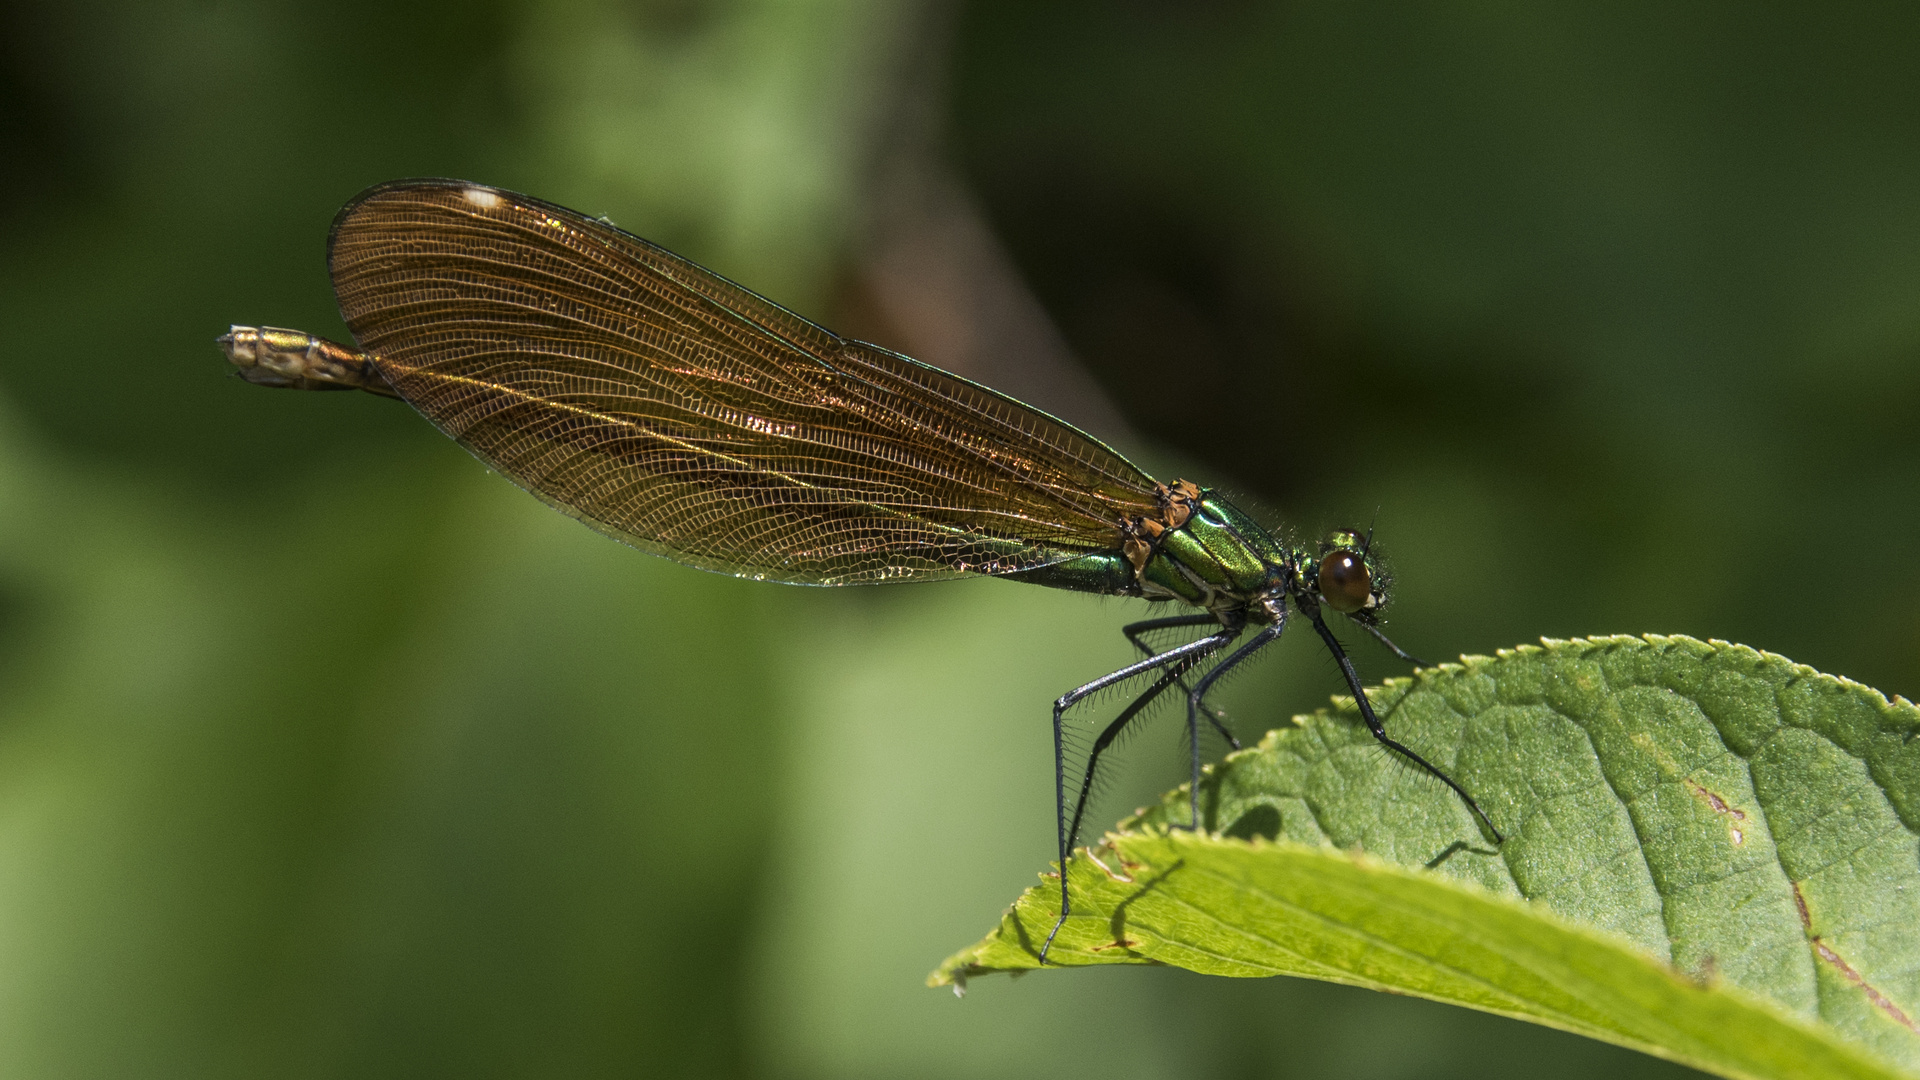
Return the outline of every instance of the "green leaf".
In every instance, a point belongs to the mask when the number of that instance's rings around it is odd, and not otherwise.
[[[1049,964],[1161,963],[1237,977],[1291,974],[1414,994],[1561,1027],[1736,1077],[1920,1076],[1920,712],[1910,703],[1743,646],[1652,636],[1549,642],[1426,670],[1370,693],[1389,730],[1462,782],[1508,837],[1496,846],[1445,787],[1377,746],[1346,699],[1210,769],[1201,794],[1206,834],[1169,831],[1190,817],[1184,787],[1121,826],[1091,858],[1083,850],[1070,868],[1076,909],[1049,955]],[[1060,904],[1052,874],[1015,904],[993,935],[950,959],[929,980],[939,985],[990,971],[1031,969]]]

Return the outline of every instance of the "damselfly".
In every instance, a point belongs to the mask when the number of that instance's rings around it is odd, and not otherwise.
[[[1306,619],[1333,655],[1374,738],[1453,789],[1497,840],[1500,836],[1461,785],[1386,732],[1324,612],[1339,613],[1410,662],[1378,629],[1387,587],[1366,535],[1340,530],[1313,546],[1284,543],[1216,492],[1183,479],[1160,484],[1094,437],[995,391],[871,344],[842,338],[690,262],[602,221],[508,191],[452,180],[404,180],[372,188],[341,210],[327,252],[335,294],[358,349],[288,330],[236,326],[218,340],[244,379],[264,386],[361,390],[404,399],[482,460],[557,509],[632,546],[705,570],[792,584],[847,585],[987,575],[1069,590],[1145,599],[1191,609],[1124,627],[1143,659],[1061,695],[1052,708],[1062,915],[1039,952],[1041,961],[1072,908],[1065,878],[1102,754],[1149,705],[1171,690],[1184,699],[1192,758],[1191,827],[1200,827],[1202,718],[1233,740],[1205,701],[1221,677],[1278,638],[1295,615]],[[1079,778],[1070,778],[1063,718],[1088,696],[1130,683],[1141,688],[1092,742]],[[1156,652],[1145,635],[1178,628],[1205,629],[1196,639]]]

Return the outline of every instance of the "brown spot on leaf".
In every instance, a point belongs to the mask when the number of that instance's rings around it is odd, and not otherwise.
[[[1696,983],[1704,988],[1710,986],[1717,980],[1719,973],[1719,964],[1716,956],[1711,953],[1706,953],[1701,958],[1697,967],[1693,973],[1693,978]]]
[[[1119,883],[1132,884],[1135,879],[1122,873],[1117,873],[1096,855],[1093,848],[1086,848],[1082,851],[1086,858],[1103,871],[1109,879]],[[1131,870],[1136,864],[1128,864],[1122,860],[1122,866]]]
[[[1910,1017],[1893,1002],[1867,981],[1828,945],[1815,935],[1810,939],[1821,959],[1835,967],[1841,975],[1860,989],[1872,1004],[1908,1030],[1920,1033],[1920,1029]]]
[[[1123,938],[1107,944],[1090,946],[1088,951],[1097,953],[1117,949],[1135,949],[1139,943],[1133,940]]]
[[[1721,795],[1707,788],[1690,778],[1684,778],[1684,782],[1691,793],[1703,801],[1717,814],[1729,820],[1729,836],[1735,846],[1743,845],[1745,837],[1743,830],[1733,823],[1742,822],[1747,818],[1745,812],[1729,804]]]
[[[1836,970],[1845,979],[1861,990],[1870,1003],[1908,1030],[1920,1033],[1920,1027],[1899,1006],[1871,984],[1819,935],[1812,933],[1810,911],[1799,883],[1791,882],[1792,891],[1799,917],[1817,956]]]

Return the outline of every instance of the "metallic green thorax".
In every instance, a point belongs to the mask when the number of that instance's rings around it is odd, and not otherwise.
[[[1140,572],[1140,596],[1177,600],[1213,611],[1225,606],[1245,607],[1256,597],[1282,587],[1294,560],[1290,553],[1242,511],[1210,491],[1203,491],[1200,504],[1183,526],[1165,533],[1155,553]]]
[[[1288,549],[1248,515],[1212,491],[1203,489],[1196,505],[1182,523],[1159,534],[1143,564],[1136,567],[1123,551],[1101,552],[1009,577],[1030,583],[1082,591],[1174,601],[1209,610],[1248,610],[1257,617],[1259,597],[1286,593],[1289,581],[1297,575],[1307,555]]]

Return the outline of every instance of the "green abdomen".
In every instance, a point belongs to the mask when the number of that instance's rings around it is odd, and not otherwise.
[[[1224,500],[1208,492],[1183,527],[1164,533],[1153,555],[1139,571],[1118,551],[1093,553],[1051,566],[1004,576],[1010,579],[1077,591],[1178,601],[1207,610],[1240,605],[1275,586],[1286,553],[1264,528]]]

